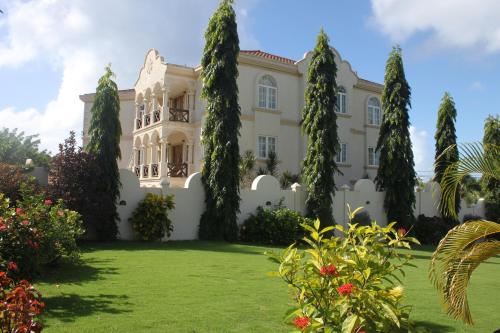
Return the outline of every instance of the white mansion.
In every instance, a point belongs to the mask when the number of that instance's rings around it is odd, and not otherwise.
[[[121,108],[120,117],[123,134],[120,145],[123,157],[118,167],[132,170],[139,177],[141,186],[158,187],[161,181],[167,181],[173,186],[183,185],[185,179],[189,174],[200,171],[203,151],[200,140],[204,117],[204,102],[200,97],[202,83],[200,77],[201,67],[187,67],[165,62],[155,49],[148,51],[133,90],[119,90]],[[280,173],[286,170],[298,174],[306,151],[306,139],[302,134],[300,124],[308,68],[311,58],[311,52],[306,53],[301,60],[296,61],[260,51],[240,51],[238,70],[239,101],[241,108],[240,153],[250,150],[254,152],[258,164],[263,164],[270,151],[275,151],[278,157]],[[337,51],[333,49],[338,69],[337,78],[338,87],[338,125],[341,151],[336,158],[343,175],[336,175],[336,185],[351,184],[367,175],[374,179],[378,163],[378,156],[375,152],[381,118],[380,96],[383,85],[359,78],[348,62],[342,59]],[[79,96],[84,103],[84,145],[88,140],[87,135],[94,93]]]

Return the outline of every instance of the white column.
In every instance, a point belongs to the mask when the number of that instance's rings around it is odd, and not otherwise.
[[[162,178],[166,178],[168,173],[168,150],[167,152],[168,143],[166,138],[162,138],[160,142],[160,145],[162,153],[162,157],[160,162],[159,163],[160,170],[159,170],[161,179]]]
[[[169,118],[169,109],[168,105],[169,101],[169,91],[165,86],[162,90],[163,96],[163,108],[162,112],[161,119],[167,121]]]
[[[152,93],[151,97],[152,105],[152,110],[150,111],[154,112],[156,110],[157,102],[155,93]]]
[[[193,89],[189,89],[191,90],[188,90],[188,104],[189,116],[189,120],[190,124],[193,120],[193,118],[195,107],[195,92]]]

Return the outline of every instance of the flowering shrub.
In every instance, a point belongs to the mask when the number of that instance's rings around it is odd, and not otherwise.
[[[40,315],[44,308],[44,304],[41,300],[41,295],[28,281],[22,280],[16,284],[13,280],[9,278],[5,272],[0,271],[0,332],[5,333],[36,333],[42,331],[42,326],[35,318]]]
[[[21,189],[22,196],[17,203],[17,207],[10,207],[10,202],[0,192],[0,258],[9,263],[7,268],[14,277],[30,277],[37,273],[42,265],[54,264],[63,257],[68,258],[73,261],[77,260],[79,256],[76,240],[82,233],[80,215],[76,212],[65,209],[61,200],[54,202],[42,195],[34,194],[25,187]]]
[[[277,244],[286,245],[302,238],[305,234],[304,229],[299,225],[306,224],[313,225],[313,220],[304,217],[296,212],[278,205],[275,209],[258,206],[256,214],[251,214],[244,222],[240,228],[240,239],[245,242],[251,242],[265,244]]]
[[[412,327],[409,318],[409,307],[400,305],[403,295],[403,288],[397,284],[398,274],[403,272],[404,266],[409,265],[410,256],[398,254],[397,248],[403,247],[410,248],[410,243],[419,243],[416,239],[408,237],[406,233],[399,232],[393,229],[394,223],[382,228],[374,222],[369,226],[349,225],[348,229],[338,225],[320,229],[319,220],[312,226],[303,223],[302,227],[310,234],[303,239],[308,245],[307,250],[298,250],[294,243],[281,254],[268,253],[271,259],[279,263],[279,270],[273,274],[281,277],[290,286],[296,304],[289,312],[286,320],[300,332],[335,332],[350,333],[373,332],[407,332]],[[326,237],[335,228],[343,237]],[[351,219],[357,212],[349,213]]]
[[[139,235],[142,240],[150,241],[159,240],[165,236],[170,237],[173,228],[171,220],[168,217],[168,211],[174,208],[174,204],[173,195],[164,196],[148,193],[144,199],[140,202],[132,214],[130,221],[135,232]]]

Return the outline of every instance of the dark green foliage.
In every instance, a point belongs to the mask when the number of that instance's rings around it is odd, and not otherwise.
[[[410,101],[411,91],[405,77],[400,47],[394,47],[387,62],[384,80],[384,87],[382,95],[382,102],[383,116],[376,150],[380,152],[380,162],[377,175],[375,179],[378,190],[385,191],[384,207],[389,221],[396,221],[399,227],[409,227],[414,222],[413,210],[416,200],[414,190],[417,180],[414,168],[414,161],[409,129],[410,124],[408,110],[411,106]]]
[[[490,177],[483,176],[481,180],[482,189],[484,193],[485,205],[485,216],[487,220],[494,221],[500,223],[500,180]],[[500,146],[500,119],[498,115],[494,117],[490,115],[485,121],[483,141],[485,156],[491,156],[499,150],[493,150],[490,145]],[[500,156],[493,156],[496,161],[500,161]]]
[[[269,151],[268,157],[266,160],[266,164],[267,174],[272,176],[275,177],[277,176],[278,170],[278,165],[279,163],[277,154],[275,152],[271,151],[270,153]]]
[[[301,216],[299,213],[280,206],[273,208],[265,208],[258,206],[256,214],[252,214],[245,220],[240,229],[240,239],[245,242],[250,242],[254,243],[280,245],[288,245],[303,238],[306,233],[300,224],[305,223],[311,226],[313,225],[313,220]]]
[[[4,127],[0,132],[0,160],[4,163],[18,165],[25,165],[26,159],[32,159],[34,166],[46,166],[50,163],[51,157],[46,150],[40,151],[39,148],[40,141],[38,138],[38,134],[25,136],[24,132],[17,132],[17,128],[11,131]]]
[[[172,222],[168,217],[168,211],[174,208],[174,195],[169,195],[165,196],[148,193],[144,199],[138,203],[137,207],[132,214],[131,218],[129,219],[133,229],[139,235],[140,239],[147,241],[152,241],[161,240],[166,235],[170,237],[173,227]]]
[[[287,170],[282,173],[282,174],[279,181],[282,189],[290,189],[290,186],[294,184],[295,183],[300,183],[300,175],[298,174],[293,174],[289,171]]]
[[[466,175],[461,179],[460,190],[460,197],[464,199],[468,205],[475,204],[482,195],[482,191],[480,182],[475,178],[470,175]]]
[[[335,110],[337,102],[336,88],[337,90],[336,77],[337,70],[333,52],[330,48],[328,36],[321,30],[318,36],[316,46],[313,52],[307,76],[307,86],[305,92],[305,105],[302,111],[302,128],[308,139],[306,156],[303,162],[303,177],[308,195],[306,203],[309,216],[319,218],[323,226],[334,224],[332,209],[332,202],[335,189],[334,174],[339,171],[334,157],[339,151],[339,144]]]
[[[458,161],[459,155],[458,149],[456,146],[455,122],[457,113],[453,99],[447,91],[445,93],[438,111],[438,116],[435,137],[435,167],[434,181],[440,184],[445,171],[449,166]],[[455,204],[455,211],[458,213],[460,209],[460,190],[457,186]],[[453,218],[446,218],[450,225],[456,224]],[[447,215],[443,212],[444,206],[440,205],[441,215],[443,216]],[[453,148],[447,149],[447,148],[453,145]]]
[[[449,225],[446,221],[441,218],[436,216],[432,217],[428,217],[422,214],[418,216],[416,221],[411,231],[415,238],[417,238],[422,245],[437,245],[441,239],[445,236],[450,229]]]
[[[237,31],[236,16],[229,0],[223,0],[210,20],[205,35],[205,44],[204,53],[201,61],[203,86],[201,96],[206,100],[206,110],[207,114],[202,135],[202,141],[204,148],[204,163],[202,173],[202,180],[205,190],[206,210],[201,217],[199,229],[199,239],[222,239],[230,241],[236,240],[238,232],[237,221],[240,200],[239,191],[239,162],[240,158],[238,142],[239,132],[241,125],[238,98],[237,75],[238,77],[237,61],[239,53],[239,41]]]
[[[106,195],[101,196],[106,209],[100,212],[101,216],[101,220],[97,231],[98,237],[103,240],[111,240],[116,238],[117,232],[117,226],[116,224],[119,219],[116,206],[116,202],[119,197],[121,182],[120,184],[118,165],[117,159],[121,159],[121,153],[119,144],[122,131],[119,118],[120,106],[117,85],[112,79],[114,75],[109,65],[105,69],[105,73],[99,80],[94,102],[91,111],[91,117],[89,131],[90,140],[86,147],[86,151],[92,154],[96,157],[99,166],[102,170],[103,177],[100,180],[98,191]]]
[[[357,224],[361,226],[370,226],[372,222],[372,220],[368,211],[364,210],[361,210],[355,214],[351,221],[351,224]]]

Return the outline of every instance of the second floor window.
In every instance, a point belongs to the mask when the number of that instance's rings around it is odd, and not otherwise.
[[[276,152],[276,139],[275,137],[267,136],[259,136],[258,139],[258,158],[262,159],[266,159],[269,157],[269,153],[272,152]]]
[[[378,166],[379,164],[380,152],[378,151],[373,147],[368,147],[368,165],[373,166]]]
[[[264,75],[259,79],[258,86],[258,104],[259,108],[276,109],[277,107],[277,85],[275,80],[272,76],[268,75]]]
[[[345,88],[341,86],[341,87],[338,88],[337,99],[337,112],[340,113],[346,114],[347,112],[347,106],[346,102],[347,102],[346,96],[347,96]]]
[[[381,119],[381,109],[379,100],[375,97],[371,97],[368,101],[368,123],[372,125],[380,125]]]
[[[336,162],[339,163],[347,163],[347,143],[340,143],[340,150],[338,154],[336,156]]]

